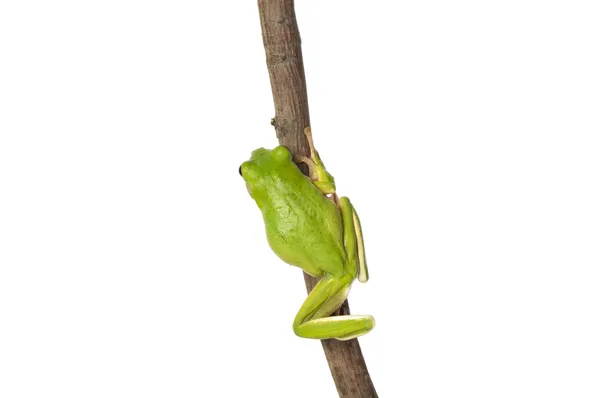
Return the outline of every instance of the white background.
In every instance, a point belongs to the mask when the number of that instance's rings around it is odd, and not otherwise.
[[[237,169],[255,147],[277,145],[269,120],[274,114],[255,1],[11,1],[0,2],[0,397],[336,397],[320,343],[295,337],[290,325],[306,294],[300,270],[283,264],[268,248],[259,211],[246,191]],[[595,1],[297,1],[297,14],[302,35],[312,121],[317,146],[338,183],[338,192],[351,198],[362,216],[371,274],[369,284],[355,286],[350,297],[352,312],[374,314],[378,327],[360,341],[380,397],[600,397],[600,55],[600,9]]]

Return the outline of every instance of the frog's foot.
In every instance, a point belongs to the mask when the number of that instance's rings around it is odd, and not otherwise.
[[[318,173],[319,171],[327,173],[329,175],[326,171],[324,164],[321,159],[318,152],[315,148],[314,144],[311,130],[310,125],[304,129],[304,132],[308,142],[311,155],[311,158],[314,163],[317,169]]]
[[[309,146],[311,154],[311,157],[317,165],[322,165],[322,162],[317,151],[315,149],[313,140],[312,135],[311,127],[307,126],[304,130],[304,133],[307,139]]]
[[[356,315],[328,316],[339,308],[346,298],[353,279],[349,274],[339,280],[330,276],[323,277],[309,295],[294,320],[293,328],[296,335],[306,338],[319,339],[327,339],[334,338],[340,340],[347,340],[361,336],[373,329],[375,322],[373,317],[369,315]]]

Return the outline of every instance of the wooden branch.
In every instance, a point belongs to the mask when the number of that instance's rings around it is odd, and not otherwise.
[[[310,156],[308,144],[303,132],[305,127],[310,125],[307,91],[302,57],[300,36],[295,15],[293,0],[258,0],[263,40],[275,107],[275,117],[272,121],[280,144],[287,146],[293,155]],[[334,339],[321,341],[339,396],[343,398],[372,398],[377,396],[357,339],[342,342]],[[307,293],[313,289],[318,280],[304,273]],[[350,314],[348,302],[345,301],[336,314]]]

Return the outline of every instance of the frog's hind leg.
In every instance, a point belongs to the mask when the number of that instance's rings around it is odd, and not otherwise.
[[[321,279],[309,295],[299,311],[293,323],[294,332],[300,337],[318,339],[325,339],[334,338],[340,340],[346,340],[358,337],[367,333],[374,327],[374,318],[369,315],[356,315],[328,316],[339,308],[346,298],[353,278],[348,276],[337,279],[328,275]]]
[[[364,242],[359,217],[354,207],[346,196],[339,198],[339,207],[342,215],[344,240],[344,244],[348,257],[346,269],[349,274],[356,275],[359,281],[363,283],[367,282],[369,277],[366,260]]]

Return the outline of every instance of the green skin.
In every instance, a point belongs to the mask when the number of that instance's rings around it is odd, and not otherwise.
[[[365,283],[368,279],[360,222],[356,212],[348,198],[342,197],[338,199],[333,178],[326,170],[312,144],[312,138],[308,127],[306,132],[311,148],[311,158],[300,158],[296,160],[309,164],[310,177],[305,176],[299,169],[285,146],[279,146],[272,150],[261,148],[253,151],[250,159],[241,165],[240,172],[246,183],[248,191],[262,212],[270,247],[286,263],[299,267],[309,274],[320,279],[300,309],[293,322],[293,329],[296,335],[306,338],[347,340],[366,334],[374,327],[374,318],[369,315],[354,315],[330,316],[346,299],[352,282],[357,278]]]

